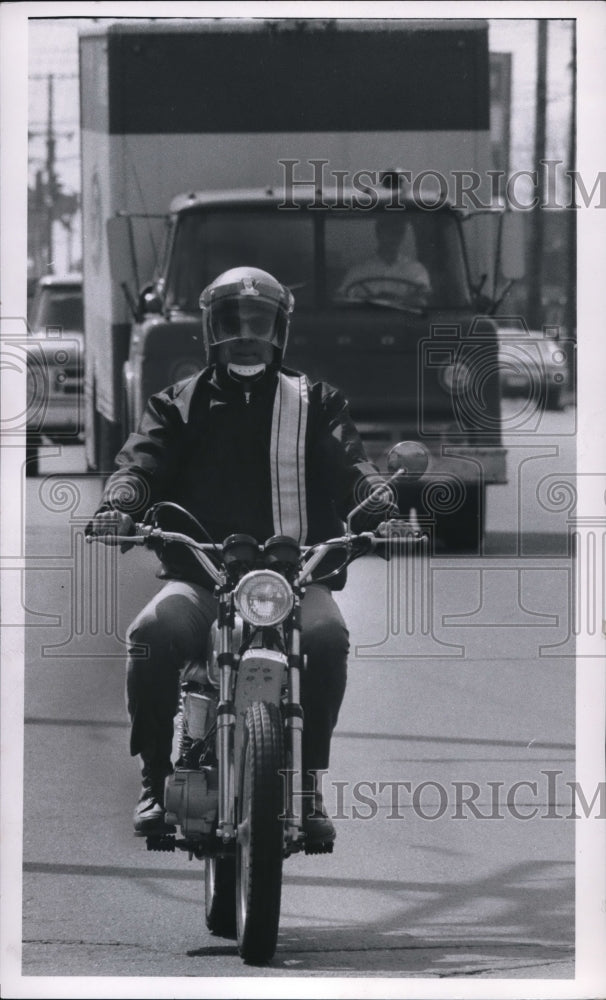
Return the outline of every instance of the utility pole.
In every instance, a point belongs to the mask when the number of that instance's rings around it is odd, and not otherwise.
[[[47,237],[46,230],[46,224],[47,213],[45,201],[45,187],[43,177],[42,170],[38,169],[35,176],[35,193],[34,198],[35,210],[31,223],[34,228],[34,235],[33,239],[35,264],[34,267],[34,273],[37,278],[45,273],[45,267],[46,263],[44,251]]]
[[[45,206],[46,204],[47,234],[47,269],[50,274],[54,274],[54,248],[53,233],[54,211],[56,192],[56,176],[55,171],[56,149],[56,141],[54,127],[54,83],[53,74],[48,74],[48,95],[47,128],[46,137],[46,171],[47,177]]]
[[[577,213],[573,208],[566,209],[567,217],[567,245],[568,251],[566,293],[566,319],[567,337],[576,337],[576,265]],[[568,169],[573,172],[576,168],[576,131],[577,121],[576,98],[576,27],[573,21],[572,32],[571,57],[571,106],[569,132]]]
[[[36,170],[35,183],[32,193],[33,210],[29,219],[31,255],[35,262],[35,273],[37,277],[46,274],[56,273],[56,224],[58,220],[67,228],[66,216],[75,215],[78,209],[77,196],[63,195],[57,171],[59,140],[63,138],[71,139],[77,127],[75,123],[68,127],[58,129],[55,113],[55,90],[57,81],[71,81],[76,79],[76,73],[30,74],[29,81],[44,81],[46,96],[44,119],[31,124],[27,131],[29,140],[44,138],[45,148],[43,156],[30,156],[30,162],[40,162],[40,169]],[[35,125],[42,126],[39,132]],[[67,121],[59,124],[68,125]]]
[[[545,174],[542,164],[546,156],[546,114],[547,92],[547,40],[548,22],[546,18],[537,21],[537,67],[535,121],[534,168],[538,175],[537,195],[539,208],[533,209],[531,235],[529,243],[528,294],[529,322],[531,327],[541,329],[543,322],[542,291],[543,277],[544,227],[543,205],[546,203]]]

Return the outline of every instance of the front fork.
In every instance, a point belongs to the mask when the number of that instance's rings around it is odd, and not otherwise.
[[[285,782],[285,835],[286,845],[292,847],[300,840],[302,833],[303,789],[302,758],[303,714],[301,705],[300,682],[301,658],[301,604],[299,595],[295,593],[295,604],[292,614],[292,627],[290,633],[290,649],[288,657],[288,670],[287,701],[285,707],[285,719],[287,760],[290,765]]]
[[[234,758],[236,715],[233,699],[233,676],[235,664],[232,643],[234,615],[230,594],[226,592],[219,597],[218,629],[219,635],[219,703],[217,711],[217,755],[219,775],[219,791],[217,835],[225,845],[235,838],[236,823],[235,810],[235,762]],[[289,766],[283,777],[285,790],[285,841],[292,849],[302,836],[303,792],[302,757],[303,715],[300,700],[301,636],[301,606],[299,594],[295,594],[295,601],[291,621],[287,679],[287,696],[284,708],[287,759]]]
[[[219,648],[218,662],[220,683],[219,688],[219,703],[217,711],[217,754],[219,778],[218,825],[217,834],[224,844],[231,842],[235,836],[235,773],[234,750],[236,717],[234,703],[232,699],[233,687],[234,656],[231,646],[231,640],[234,624],[234,614],[230,592],[220,594],[218,614]]]

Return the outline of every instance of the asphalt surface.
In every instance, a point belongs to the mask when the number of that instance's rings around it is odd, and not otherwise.
[[[512,440],[518,461],[509,486],[489,490],[487,548],[483,558],[437,558],[421,563],[386,563],[374,557],[355,564],[340,601],[352,635],[349,684],[336,735],[324,795],[338,832],[333,856],[292,858],[286,861],[278,951],[270,967],[243,967],[234,942],[209,935],[203,921],[203,866],[184,855],[149,854],[131,832],[131,816],[138,789],[137,766],[128,756],[123,690],[123,639],[128,621],[157,586],[152,555],[135,551],[120,559],[114,551],[80,546],[80,532],[99,496],[99,479],[80,476],[81,450],[42,460],[40,477],[27,481],[27,537],[24,826],[23,831],[23,974],[34,977],[296,977],[569,979],[574,976],[575,830],[569,781],[574,781],[575,687],[566,511],[543,500],[549,477],[573,470],[572,413],[554,415],[544,441]]]

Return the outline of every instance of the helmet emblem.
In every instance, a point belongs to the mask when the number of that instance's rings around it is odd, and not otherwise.
[[[244,276],[242,279],[242,295],[249,295],[258,296],[259,293],[255,286],[255,280],[250,276]]]

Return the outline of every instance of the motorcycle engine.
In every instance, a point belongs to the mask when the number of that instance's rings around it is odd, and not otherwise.
[[[166,779],[165,794],[166,823],[180,826],[184,836],[195,838],[211,833],[216,821],[218,805],[218,790],[217,771],[215,767],[205,767],[200,770],[192,770],[178,769]]]

